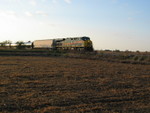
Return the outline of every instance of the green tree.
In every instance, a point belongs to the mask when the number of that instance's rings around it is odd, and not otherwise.
[[[8,40],[1,42],[1,46],[7,46],[8,43],[9,47],[11,47],[12,41]]]

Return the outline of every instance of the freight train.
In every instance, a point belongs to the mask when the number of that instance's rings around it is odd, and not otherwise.
[[[85,37],[80,37],[64,38],[55,39],[39,40],[35,40],[32,44],[34,49],[35,48],[40,48],[38,49],[43,48],[53,49],[60,50],[86,50],[91,51],[93,50],[93,46],[92,42],[89,37],[87,37],[83,36]]]
[[[28,41],[30,42],[22,43],[22,45],[14,44],[7,44],[6,43],[5,48],[18,48],[19,45],[21,47],[19,48],[34,49],[44,49],[59,50],[84,50],[91,51],[93,50],[93,46],[92,42],[89,37],[83,36],[85,37],[79,37],[63,38],[50,39],[42,40],[36,40],[32,42]]]

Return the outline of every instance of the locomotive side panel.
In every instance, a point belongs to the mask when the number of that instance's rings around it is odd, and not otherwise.
[[[69,39],[65,40],[62,44],[62,47],[75,48],[79,48],[80,46],[80,48],[84,47],[84,41],[79,39]]]

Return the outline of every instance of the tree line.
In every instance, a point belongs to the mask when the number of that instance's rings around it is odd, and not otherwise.
[[[13,48],[13,47],[19,49],[23,49],[28,47],[32,45],[26,45],[26,41],[25,43],[24,41],[18,41],[15,43],[11,43],[13,42],[9,40],[5,40],[7,41],[0,42],[0,47],[2,47],[6,48],[4,47]],[[31,43],[31,41],[28,41],[27,43]]]

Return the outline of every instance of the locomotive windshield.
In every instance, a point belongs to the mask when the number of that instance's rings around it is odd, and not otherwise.
[[[82,40],[87,41],[85,40],[90,40],[90,38],[88,37],[82,37]]]

